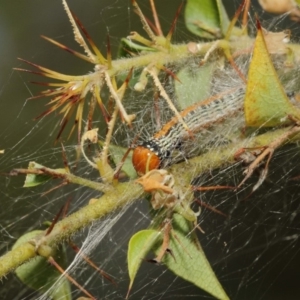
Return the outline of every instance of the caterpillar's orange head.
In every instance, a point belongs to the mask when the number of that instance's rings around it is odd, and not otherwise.
[[[144,174],[149,171],[154,169],[158,169],[160,165],[161,161],[158,155],[157,155],[149,149],[145,147],[139,146],[134,149],[132,158],[132,162],[134,167],[138,174]]]

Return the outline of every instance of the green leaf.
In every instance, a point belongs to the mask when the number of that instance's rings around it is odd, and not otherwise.
[[[244,104],[245,117],[247,126],[254,127],[268,127],[291,123],[291,121],[287,116],[292,116],[300,120],[300,110],[291,103],[284,90],[280,82],[267,49],[261,26],[258,21],[258,27],[257,34],[254,46],[252,58],[248,73],[248,80],[245,97]]]
[[[140,44],[135,43],[130,40],[126,38],[122,38],[119,47],[117,57],[119,58],[123,58],[132,57],[132,55],[140,55],[141,52],[147,53],[148,52],[153,52],[157,51],[156,49],[140,45]],[[140,80],[140,76],[142,71],[142,69],[136,69],[132,74],[132,75],[129,82],[129,86],[130,88],[134,88],[135,84]],[[117,78],[123,83],[127,76],[127,74],[118,74]]]
[[[226,32],[228,28],[230,22],[225,9],[223,5],[221,0],[188,0],[185,9],[185,22],[188,29],[189,30],[196,35],[208,39],[212,39],[221,38]]]
[[[16,275],[23,283],[29,287],[42,293],[48,292],[48,294],[52,299],[56,300],[71,300],[71,290],[69,282],[65,277],[61,278],[59,283],[54,289],[50,289],[52,286],[61,276],[60,272],[48,263],[46,258],[39,256],[18,267],[15,271]],[[36,230],[25,234],[18,239],[14,245],[13,248],[20,246],[20,245],[33,239],[38,235],[42,234],[44,232],[40,230]],[[55,248],[56,251],[53,257],[58,264],[63,267],[66,265],[66,256],[64,247],[60,246],[59,248]]]
[[[25,180],[23,188],[24,187],[33,187],[43,184],[52,178],[50,175],[45,175],[31,174],[27,174]],[[28,171],[29,170],[41,169],[45,167],[35,162],[30,162],[28,167]],[[61,168],[59,169],[54,169],[64,174],[66,171],[66,170]]]
[[[126,148],[110,144],[109,147],[109,151],[112,159],[117,166],[120,163],[128,149]],[[132,151],[131,151],[126,158],[124,162],[122,167],[122,171],[126,173],[126,174],[129,178],[134,179],[137,177],[137,173],[133,166],[132,161]]]
[[[225,35],[228,29],[230,22],[229,18],[227,14],[227,12],[223,4],[222,0],[217,0],[216,3],[217,3],[219,15],[220,27],[223,35]]]
[[[120,163],[128,149],[128,148],[121,147],[116,145],[110,144],[109,147],[109,152],[111,156],[111,158],[115,165],[117,165]],[[136,170],[134,168],[132,164],[132,150],[127,156],[124,162],[122,167],[122,171],[126,173],[127,176],[131,179],[135,179],[137,176]],[[104,143],[103,141],[98,141],[100,147],[103,147]]]
[[[131,290],[135,277],[140,266],[146,256],[151,249],[153,249],[154,244],[161,240],[161,233],[156,230],[149,229],[147,230],[143,230],[138,232],[132,236],[129,242],[127,258],[128,262],[128,269],[130,280],[129,291]]]
[[[119,46],[118,53],[118,58],[131,57],[132,57],[132,54],[138,54],[142,51],[147,52],[152,52],[157,51],[156,49],[140,45],[140,44],[135,43],[132,41],[126,38],[122,38]]]
[[[210,92],[212,75],[214,70],[215,65],[212,63],[208,63],[200,67],[192,68],[188,67],[182,69],[176,74],[180,81],[175,80],[175,91],[177,96],[177,100],[178,108],[182,110],[189,106],[190,106],[205,99],[209,96]]]
[[[173,226],[169,247],[171,250],[174,257],[171,255],[166,254],[163,259],[163,263],[176,275],[192,283],[218,299],[227,300],[229,298],[219,282],[206,257],[195,235],[191,234],[191,229],[190,222],[180,215],[175,213],[173,216],[172,226]],[[160,247],[155,250],[156,254],[160,252]]]

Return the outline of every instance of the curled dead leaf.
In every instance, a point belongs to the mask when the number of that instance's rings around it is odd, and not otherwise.
[[[283,14],[291,11],[295,9],[297,6],[294,0],[258,0],[259,3],[264,10],[270,13],[279,14]]]
[[[263,29],[264,37],[267,47],[269,53],[272,54],[283,54],[287,53],[288,49],[287,43],[291,42],[290,41],[291,32],[290,30],[286,30],[279,32],[274,32],[268,31],[265,29]]]
[[[168,194],[172,194],[174,191],[170,185],[170,176],[166,170],[152,170],[146,174],[135,181],[140,184],[141,184],[146,192],[155,192],[159,190],[163,192]]]
[[[95,129],[92,129],[84,133],[84,135],[82,137],[82,141],[84,141],[88,140],[92,143],[94,144],[98,142],[98,128],[93,128]]]
[[[153,208],[155,210],[163,208],[172,208],[176,206],[182,199],[182,193],[174,188],[175,181],[173,176],[166,171],[167,170],[153,170],[149,172],[137,180],[135,181],[140,184],[141,184],[146,192],[150,192],[152,195],[151,201],[150,201]]]
[[[258,2],[264,10],[270,13],[279,14],[285,14],[285,13],[289,14],[292,20],[299,22],[300,20],[300,11],[299,7],[296,2],[297,1],[291,0],[259,0]]]

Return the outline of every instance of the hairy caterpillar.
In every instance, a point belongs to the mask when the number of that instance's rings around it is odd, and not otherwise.
[[[133,166],[139,174],[143,174],[153,169],[157,169],[175,163],[178,159],[174,158],[173,154],[174,150],[181,149],[183,143],[188,139],[192,139],[194,133],[199,133],[204,132],[216,125],[231,120],[235,115],[242,114],[243,110],[245,92],[245,88],[241,86],[213,96],[207,99],[186,108],[180,114],[190,131],[188,132],[179,121],[177,117],[174,117],[149,139],[143,142],[134,149],[132,159]],[[288,97],[294,103],[294,94],[289,92]],[[244,122],[243,117],[240,121]]]

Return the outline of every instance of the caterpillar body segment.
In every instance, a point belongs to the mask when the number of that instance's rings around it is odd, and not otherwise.
[[[161,164],[162,160],[154,151],[155,150],[151,148],[147,148],[150,146],[148,144],[144,144],[140,146],[139,146],[134,149],[132,160],[133,165],[138,174],[144,174],[151,170],[159,168]]]
[[[244,87],[239,87],[213,96],[207,99],[186,108],[180,114],[185,124],[187,124],[189,131],[186,130],[176,116],[174,117],[149,139],[143,142],[134,149],[132,159],[133,165],[139,174],[144,174],[148,171],[169,165],[178,161],[178,155],[172,155],[181,151],[181,161],[185,154],[185,150],[183,145],[187,139],[193,139],[193,134],[201,132],[205,134],[209,131],[206,130],[217,124],[227,120],[239,112],[243,111],[243,103],[245,92]]]

